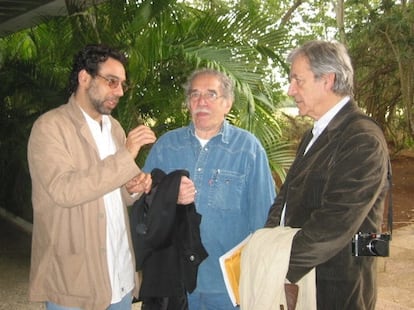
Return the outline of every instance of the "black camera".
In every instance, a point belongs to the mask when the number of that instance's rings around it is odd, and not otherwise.
[[[359,232],[353,237],[352,242],[352,256],[380,256],[385,257],[389,256],[389,242],[391,239],[391,234],[367,233],[363,233]]]

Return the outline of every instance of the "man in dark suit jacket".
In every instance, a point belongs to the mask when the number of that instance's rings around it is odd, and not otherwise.
[[[369,233],[380,232],[384,208],[384,201],[388,188],[387,174],[388,170],[388,148],[382,132],[375,122],[363,114],[352,100],[353,92],[353,70],[349,56],[344,46],[340,44],[321,41],[311,41],[291,52],[287,60],[291,63],[289,94],[295,101],[302,116],[308,115],[315,120],[314,128],[306,133],[299,146],[297,156],[290,169],[278,196],[270,210],[266,227],[281,225],[301,228],[293,240],[287,279],[291,282],[296,282],[316,266],[317,284],[317,303],[318,309],[334,310],[339,309],[374,309],[376,301],[376,258],[371,256],[352,256],[351,243],[353,236],[359,232]]]

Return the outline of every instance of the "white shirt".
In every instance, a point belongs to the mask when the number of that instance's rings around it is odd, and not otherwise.
[[[134,288],[134,270],[132,261],[132,257],[129,246],[125,222],[125,217],[120,188],[111,192],[104,195],[104,200],[106,215],[106,236],[107,256],[109,276],[112,289],[112,298],[111,303],[118,303],[128,293]],[[102,126],[83,111],[84,114],[97,146],[101,160],[106,157],[115,153],[116,149],[111,133],[111,122],[107,115],[102,115]]]
[[[349,100],[350,98],[351,97],[347,96],[343,98],[334,106],[327,112],[318,120],[314,122],[314,126],[312,130],[313,136],[313,137],[307,146],[304,153],[305,155],[309,149],[317,139],[330,122],[342,108]]]
[[[197,134],[195,135],[198,140],[200,143],[203,148],[209,141],[209,139],[204,139],[200,138]]]

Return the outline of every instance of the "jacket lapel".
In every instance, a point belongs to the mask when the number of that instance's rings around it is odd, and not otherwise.
[[[88,125],[81,109],[76,102],[73,95],[69,98],[68,106],[69,105],[71,109],[71,115],[74,121],[77,125],[77,129],[78,127],[81,134],[81,135],[85,140],[95,151],[95,152],[99,158],[99,151],[96,144]]]
[[[316,154],[323,148],[327,145],[331,143],[334,138],[341,132],[343,127],[348,123],[354,114],[360,112],[358,108],[352,100],[350,100],[335,116],[329,123],[318,138],[314,143],[307,153],[305,157],[310,157],[315,154]]]
[[[304,137],[299,145],[297,155],[290,169],[296,176],[300,175],[299,171],[304,171],[308,170],[310,165],[314,164],[314,158],[320,154],[328,146],[332,144],[332,141],[336,139],[336,136],[342,132],[342,128],[349,122],[355,113],[359,113],[359,108],[350,100],[335,116],[311,147],[304,156],[303,155],[307,145],[312,138],[312,131],[310,128],[304,135]]]

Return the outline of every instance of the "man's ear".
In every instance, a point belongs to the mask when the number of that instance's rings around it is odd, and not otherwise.
[[[332,89],[334,85],[336,76],[335,73],[327,73],[329,74],[325,74],[323,78],[324,78],[325,82],[324,82],[327,88],[331,90],[332,90]]]
[[[79,85],[84,85],[88,83],[91,78],[90,74],[84,69],[82,69],[78,74],[78,79]]]
[[[227,109],[226,113],[227,115],[230,111],[232,107],[232,103],[231,100],[227,99],[226,101],[225,99],[225,108]]]

